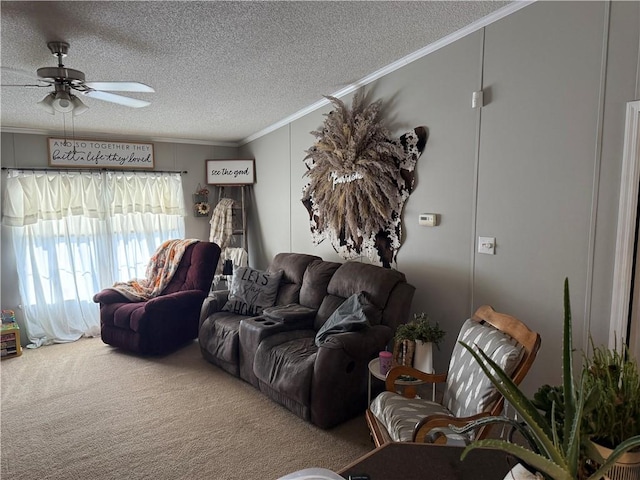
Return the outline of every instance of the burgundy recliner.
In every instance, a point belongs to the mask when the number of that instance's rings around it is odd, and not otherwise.
[[[216,243],[198,241],[188,246],[171,281],[159,296],[143,302],[133,302],[115,290],[105,289],[95,295],[93,301],[100,304],[101,338],[107,344],[141,354],[161,355],[175,350],[189,341],[197,338],[200,312],[203,302],[210,290],[214,274],[221,252],[219,247]]]

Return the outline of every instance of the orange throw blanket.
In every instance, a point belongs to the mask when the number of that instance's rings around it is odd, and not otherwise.
[[[186,248],[193,243],[197,242],[197,239],[180,239],[176,240],[169,240],[165,242],[159,247],[151,258],[147,266],[145,279],[136,279],[125,282],[116,282],[111,288],[117,291],[130,300],[136,302],[146,301],[161,294],[171,280],[179,265]]]

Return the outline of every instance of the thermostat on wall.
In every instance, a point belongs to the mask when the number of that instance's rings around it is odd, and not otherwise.
[[[419,214],[419,225],[424,226],[437,226],[438,222],[438,215],[433,213],[422,213],[424,214]]]

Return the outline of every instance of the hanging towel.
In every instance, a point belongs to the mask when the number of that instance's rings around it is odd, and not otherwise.
[[[222,198],[214,208],[210,222],[211,226],[210,231],[209,241],[215,243],[223,250],[226,248],[230,241],[233,233],[233,227],[232,208],[234,204],[234,200],[229,198]]]

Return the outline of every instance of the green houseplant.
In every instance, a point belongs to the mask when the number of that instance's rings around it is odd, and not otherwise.
[[[640,376],[637,364],[626,347],[622,351],[594,345],[592,341],[592,354],[584,359],[585,377],[585,387],[593,391],[593,397],[590,408],[586,409],[583,418],[583,428],[591,440],[594,448],[589,450],[597,458],[596,452],[603,458],[608,458],[617,445],[634,436],[640,436]],[[640,448],[623,454],[608,474],[612,479],[625,478],[638,478],[640,471]]]
[[[434,343],[438,348],[446,333],[439,325],[438,322],[432,323],[426,313],[422,312],[415,315],[412,321],[398,326],[395,336],[396,340],[400,340],[421,341],[425,343]]]
[[[593,480],[602,478],[625,452],[640,446],[640,435],[633,436],[620,442],[606,460],[593,450],[589,435],[583,426],[583,414],[597,398],[596,390],[589,384],[587,369],[583,370],[578,384],[574,378],[572,352],[572,329],[568,278],[564,281],[564,315],[562,368],[563,383],[561,387],[543,387],[537,393],[536,403],[526,397],[497,364],[482,350],[477,351],[467,344],[462,343],[476,359],[496,387],[518,413],[523,422],[517,422],[506,417],[488,417],[462,429],[465,431],[486,423],[508,423],[518,430],[529,445],[529,448],[503,440],[487,439],[474,442],[464,449],[462,459],[470,450],[481,447],[502,450],[517,457],[532,469],[542,473],[548,478],[559,480],[588,479]],[[550,407],[545,415],[537,407],[543,399]]]
[[[584,439],[581,452],[585,472],[592,471],[608,457],[617,445],[630,438],[640,434],[640,383],[637,364],[625,349],[621,352],[615,348],[611,349],[601,346],[595,346],[591,341],[592,351],[591,356],[585,356],[583,369],[584,381],[584,390],[590,394],[584,404],[581,425]],[[532,402],[534,406],[543,412],[547,421],[551,423],[564,424],[564,392],[562,386],[543,385],[535,394]],[[631,473],[640,470],[640,451],[633,450],[622,455],[607,474],[611,479],[626,478],[634,478]],[[558,431],[561,440],[563,432]]]
[[[404,353],[404,358],[394,358],[397,364],[407,365],[411,365],[420,370],[429,373],[433,373],[432,345],[434,345],[438,348],[446,333],[437,322],[432,323],[426,313],[423,312],[415,314],[413,320],[405,324],[400,325],[396,331],[394,353]]]
[[[594,408],[586,412],[584,426],[586,431],[594,441],[608,448],[612,449],[626,439],[640,434],[640,377],[637,364],[631,356],[626,348],[621,352],[616,349],[611,349],[600,346],[594,346],[592,341],[592,354],[585,358],[586,381],[584,386],[594,390]]]

